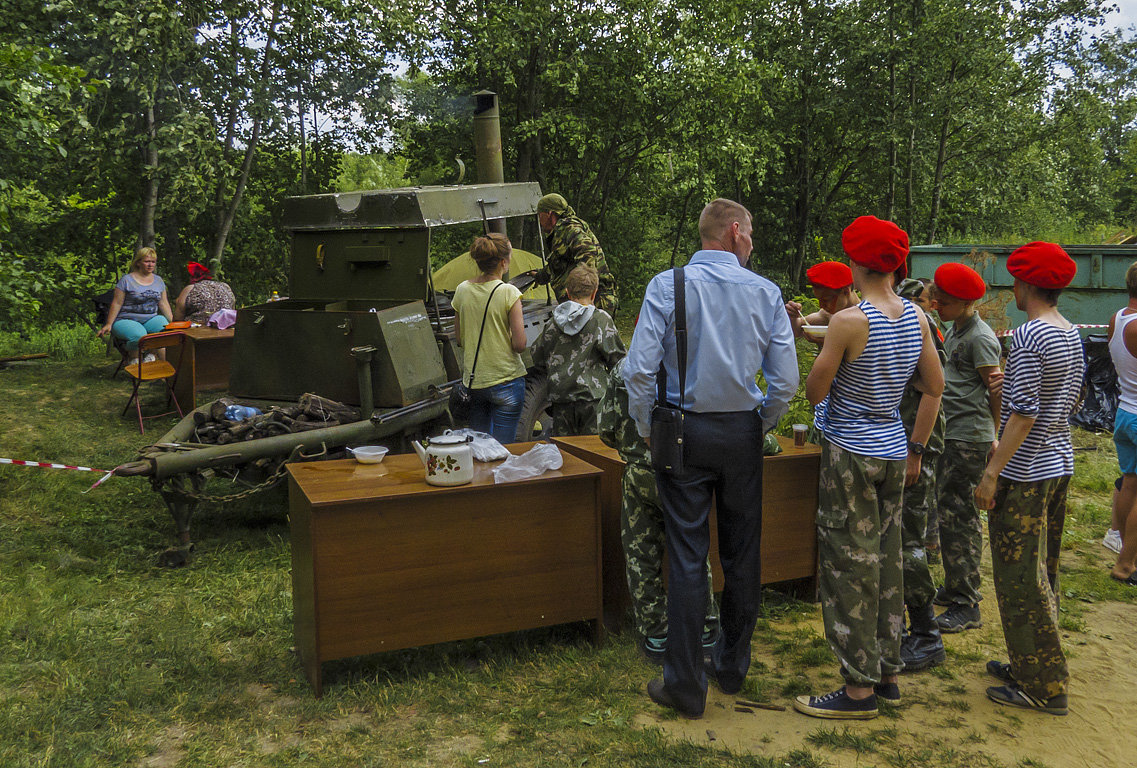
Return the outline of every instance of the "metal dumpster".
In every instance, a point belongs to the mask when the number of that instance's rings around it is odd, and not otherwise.
[[[1059,305],[1062,314],[1073,323],[1086,326],[1105,325],[1113,313],[1128,302],[1125,274],[1131,264],[1137,261],[1137,245],[1062,245],[1077,264],[1078,271],[1074,281],[1062,294]],[[978,271],[988,285],[988,292],[978,305],[978,312],[996,332],[1010,330],[1024,322],[1025,314],[1016,308],[1012,291],[1014,279],[1006,269],[1006,258],[1018,245],[948,245],[917,246],[910,248],[909,275],[918,278],[931,278],[939,265],[950,262],[964,263]],[[1094,328],[1084,328],[1083,335],[1093,332]]]

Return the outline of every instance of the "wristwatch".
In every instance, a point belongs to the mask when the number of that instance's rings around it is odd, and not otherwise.
[[[908,449],[910,453],[917,455],[923,455],[925,452],[925,445],[922,443],[910,440],[908,443]]]

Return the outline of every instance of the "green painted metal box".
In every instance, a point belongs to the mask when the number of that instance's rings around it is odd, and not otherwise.
[[[353,300],[327,304],[310,300],[291,299],[239,309],[229,392],[237,396],[274,400],[294,400],[309,392],[353,405],[361,405],[359,366],[368,364],[374,407],[406,406],[425,398],[429,387],[447,381],[442,356],[422,301],[386,306],[382,303]],[[375,347],[370,361],[360,362],[351,350],[363,347]]]
[[[1063,245],[1077,265],[1077,273],[1072,283],[1061,295],[1058,306],[1063,315],[1073,323],[1084,325],[1106,325],[1112,315],[1129,301],[1124,277],[1130,265],[1137,261],[1137,245]],[[1010,330],[1026,321],[1025,314],[1016,308],[1013,293],[1014,279],[1006,269],[1006,259],[1017,245],[927,245],[911,247],[909,259],[909,275],[918,278],[931,278],[939,265],[950,262],[964,263],[976,269],[988,285],[988,290],[977,306],[980,314],[995,331]],[[1085,328],[1084,333],[1103,332],[1100,328]]]

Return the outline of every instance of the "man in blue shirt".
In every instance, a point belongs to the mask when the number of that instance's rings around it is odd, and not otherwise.
[[[675,337],[675,297],[672,271],[661,273],[649,283],[623,371],[629,398],[629,410],[640,436],[648,439],[661,361],[666,372],[668,402],[684,410],[684,468],[679,472],[657,472],[658,491],[664,511],[669,569],[668,600],[668,635],[663,678],[648,683],[648,695],[657,703],[692,719],[704,712],[708,673],[727,695],[739,692],[750,664],[750,640],[760,607],[760,552],[763,436],[786,412],[799,380],[793,334],[779,288],[747,268],[752,246],[750,213],[736,202],[716,198],[705,207],[698,222],[702,247],[684,268],[688,348],[685,389],[681,399]],[[725,579],[720,612],[721,632],[708,666],[703,668],[701,635],[707,600],[705,566],[709,545],[708,516],[713,495],[716,500],[720,557]],[[769,385],[765,396],[754,380],[761,370]]]

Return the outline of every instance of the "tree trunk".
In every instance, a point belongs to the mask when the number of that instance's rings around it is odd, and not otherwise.
[[[158,168],[159,160],[156,139],[156,124],[153,98],[151,98],[145,113],[147,133],[147,144],[144,152],[145,164],[142,197],[142,208],[138,242],[140,247],[154,247],[156,242],[155,225],[155,216],[158,198]]]
[[[939,135],[930,213],[927,234],[927,242],[932,244],[935,240],[942,195],[947,143],[952,113],[951,91],[957,71],[957,62],[953,61],[949,73],[946,90],[948,99],[944,109],[944,114],[941,123]]]
[[[308,160],[307,155],[307,148],[305,124],[306,120],[305,109],[303,102],[302,86],[298,87],[297,102],[297,114],[299,121],[300,165],[300,188],[302,194],[307,194]]]
[[[889,124],[887,177],[886,194],[886,220],[895,221],[896,185],[897,155],[896,130],[896,117],[897,113],[896,98],[895,33],[894,14],[895,4],[890,2],[888,12],[889,36],[890,46],[888,67],[889,89]]]
[[[209,257],[220,266],[226,241],[244,192],[257,147],[263,118],[263,107],[256,102],[263,93],[269,73],[271,51],[274,43],[276,28],[280,13],[282,0],[275,0],[264,47],[258,87],[262,92],[255,97],[252,106],[254,117],[251,133],[247,143],[235,190],[229,203],[219,215],[219,223],[215,241]],[[223,193],[219,189],[219,198]]]

